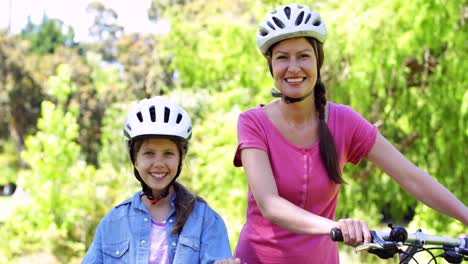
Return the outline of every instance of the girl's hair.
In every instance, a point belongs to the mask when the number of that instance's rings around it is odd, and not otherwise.
[[[314,97],[315,107],[319,117],[319,149],[321,158],[330,179],[337,184],[345,183],[341,175],[341,171],[339,165],[335,142],[333,136],[332,136],[325,119],[325,107],[327,102],[326,95],[326,87],[322,82],[320,76],[320,68],[322,67],[324,59],[323,47],[321,43],[312,37],[304,37],[311,45],[314,49],[317,60],[317,80],[314,89]],[[271,46],[267,53],[269,69],[272,76],[273,76],[271,57],[273,49],[279,42]]]
[[[188,218],[194,207],[197,200],[202,202],[206,202],[202,198],[196,195],[191,192],[184,186],[180,182],[175,181],[172,185],[176,194],[175,204],[175,208],[176,222],[172,230],[172,234],[180,234]],[[130,142],[129,146],[129,150],[131,161],[134,166],[136,160],[136,155],[141,147],[143,143],[145,138],[136,138]],[[178,148],[181,159],[185,156],[188,150],[188,141],[179,138],[169,137],[163,137],[168,138],[174,141]],[[136,168],[134,167],[134,174],[136,178],[140,183],[142,187],[143,195],[146,195],[150,200],[154,198],[152,192],[151,188],[143,181]],[[179,164],[179,174],[182,161],[182,159]]]
[[[189,191],[185,186],[178,182],[174,182],[173,186],[176,193],[175,206],[176,222],[171,232],[173,234],[180,234],[184,226],[184,225],[193,209],[197,200],[201,202],[205,202],[201,197]]]

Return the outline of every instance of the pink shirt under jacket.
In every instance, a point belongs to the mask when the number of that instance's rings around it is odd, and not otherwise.
[[[318,142],[307,148],[297,146],[287,141],[263,111],[261,105],[240,114],[238,122],[238,145],[233,164],[238,167],[242,166],[240,155],[243,148],[255,148],[263,150],[268,153],[273,173],[280,196],[308,211],[326,218],[334,219],[338,195],[340,186],[330,181],[320,158]],[[249,189],[246,222],[241,232],[234,256],[241,258],[242,263],[300,263],[304,264],[311,263],[339,263],[337,243],[330,240],[328,236],[310,236],[293,233],[273,224],[263,217],[256,203],[252,194]],[[377,128],[348,106],[336,104],[329,102],[329,111],[327,123],[335,141],[341,170],[347,162],[358,164],[362,158],[366,156],[374,144],[377,133]]]

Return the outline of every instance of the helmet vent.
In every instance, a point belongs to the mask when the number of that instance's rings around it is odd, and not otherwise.
[[[297,9],[301,9],[305,6],[300,5],[296,6],[299,8]]]
[[[273,24],[272,25],[270,21],[268,21],[267,24],[271,29],[275,30],[275,28]]]
[[[304,15],[304,11],[302,11],[298,16],[296,19],[295,24],[296,26],[301,24],[303,20]]]
[[[170,115],[170,109],[167,107],[165,107],[164,116],[164,122],[167,123],[168,123]]]
[[[275,17],[272,17],[272,18],[275,23],[279,28],[283,29],[285,26],[282,21]]]
[[[143,118],[141,112],[139,112],[136,114],[139,121],[142,122],[143,122]]]
[[[155,106],[151,106],[149,109],[150,117],[152,122],[155,122],[156,121],[156,117]]]
[[[287,18],[290,19],[290,16],[291,10],[289,6],[287,6],[284,8],[284,12]]]
[[[187,130],[187,133],[191,133],[192,129],[191,125]]]
[[[178,125],[181,121],[183,116],[181,115],[183,114],[178,113],[176,121],[176,122]]]
[[[127,129],[131,131],[132,130],[130,125],[128,124],[126,124]]]
[[[322,20],[319,19],[315,20],[312,24],[315,26],[320,26],[321,25],[321,21]]]
[[[307,24],[309,21],[312,15],[311,14],[310,12],[307,16],[305,21],[304,24]]]
[[[266,30],[262,29],[260,30],[260,34],[263,38],[264,37],[268,35],[268,32]]]

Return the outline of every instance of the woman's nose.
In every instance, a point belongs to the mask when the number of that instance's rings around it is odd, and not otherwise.
[[[300,67],[298,61],[295,59],[291,59],[289,62],[288,67],[288,71],[291,72],[295,72],[299,71]]]

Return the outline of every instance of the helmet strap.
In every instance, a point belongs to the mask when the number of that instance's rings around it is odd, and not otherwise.
[[[274,97],[279,97],[284,99],[286,104],[289,104],[303,101],[305,99],[312,94],[313,90],[310,91],[310,92],[303,96],[298,98],[294,98],[283,95],[282,93],[278,91],[273,88],[272,87],[271,94]]]

